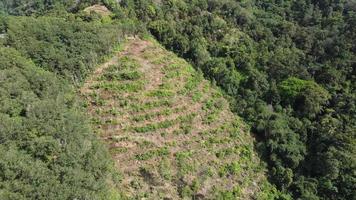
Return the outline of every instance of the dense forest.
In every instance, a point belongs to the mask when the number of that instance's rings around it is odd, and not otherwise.
[[[112,174],[109,159],[96,159],[108,156],[105,150],[90,137],[95,137],[87,126],[74,97],[72,85],[79,85],[89,72],[108,55],[126,33],[150,33],[163,45],[191,63],[215,84],[223,89],[235,112],[249,124],[256,139],[256,147],[261,157],[268,165],[269,180],[282,192],[290,195],[295,199],[356,199],[356,101],[356,2],[352,0],[261,0],[245,1],[223,0],[175,0],[157,1],[153,0],[87,1],[4,0],[0,2],[0,71],[1,90],[0,97],[0,164],[0,199],[43,199],[44,195],[59,199],[93,199],[92,195],[105,194],[107,188],[104,183]],[[95,3],[102,3],[113,11],[109,20],[96,15],[82,13],[81,9]],[[82,185],[84,178],[87,185]]]
[[[74,93],[67,83],[54,75],[35,66],[34,63],[21,56],[19,52],[12,48],[0,47],[1,80],[0,133],[0,199],[72,199],[76,197],[83,199],[92,199],[96,196],[105,196],[108,190],[104,183],[108,180],[112,179],[111,174],[112,166],[108,154],[90,131],[88,124],[79,112],[79,108],[76,102]]]
[[[356,199],[355,160],[356,101],[355,84],[356,5],[354,1],[255,1],[207,0],[181,1],[164,1],[160,4],[148,1],[122,1],[121,4],[129,16],[136,18],[145,23],[149,31],[165,46],[193,63],[204,72],[205,76],[216,82],[232,99],[235,111],[249,123],[258,140],[257,147],[268,164],[270,179],[281,190],[292,194],[295,199]]]
[[[117,182],[121,177],[114,169],[113,163],[107,150],[90,128],[88,121],[85,117],[82,104],[77,97],[73,85],[79,84],[89,71],[107,56],[118,43],[123,33],[119,31],[119,25],[106,25],[95,22],[86,22],[67,13],[62,15],[38,17],[3,16],[0,21],[1,32],[7,35],[0,39],[0,135],[0,199],[109,199],[117,193],[112,191],[107,182]]]

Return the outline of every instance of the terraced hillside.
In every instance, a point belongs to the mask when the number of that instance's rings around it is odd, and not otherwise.
[[[248,199],[259,194],[264,177],[256,157],[253,152],[252,139],[245,130],[244,125],[229,109],[228,104],[220,92],[207,81],[184,60],[165,50],[154,41],[145,41],[138,39],[127,41],[121,52],[96,70],[81,89],[82,95],[87,99],[89,112],[93,125],[102,139],[106,141],[119,170],[122,174],[122,180],[119,188],[129,197],[136,199]]]

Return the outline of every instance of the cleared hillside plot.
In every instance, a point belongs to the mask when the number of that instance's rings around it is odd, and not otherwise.
[[[127,197],[137,199],[249,199],[260,192],[259,183],[264,180],[262,171],[258,160],[254,154],[252,140],[243,123],[230,110],[227,102],[223,97],[220,91],[203,78],[202,74],[198,72],[184,60],[165,50],[154,41],[146,41],[135,39],[127,42],[122,51],[108,62],[98,68],[82,87],[81,92],[83,96],[87,101],[88,111],[93,125],[102,139],[106,141],[119,170],[122,174],[122,180],[119,187]]]

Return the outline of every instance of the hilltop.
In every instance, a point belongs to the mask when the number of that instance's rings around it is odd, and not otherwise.
[[[129,199],[282,199],[344,200],[356,199],[356,119],[356,65],[356,1],[302,1],[162,0],[1,0],[0,8],[0,156],[0,200],[34,199],[102,199],[106,200]],[[145,39],[125,40],[135,35]]]
[[[170,199],[188,198],[203,199],[214,199],[224,197],[247,199],[258,195],[261,189],[264,176],[257,158],[254,153],[252,139],[243,122],[231,112],[229,106],[222,93],[189,64],[163,48],[152,40],[133,39],[124,44],[121,51],[106,63],[100,66],[88,79],[81,89],[81,93],[86,99],[88,106],[88,110],[94,128],[109,147],[118,169],[122,174],[122,181],[119,187],[121,191],[129,197],[155,199],[163,198]]]

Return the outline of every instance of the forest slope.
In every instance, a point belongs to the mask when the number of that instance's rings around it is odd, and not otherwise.
[[[64,79],[69,82],[64,84],[73,89],[88,81],[83,91],[101,91],[100,87],[122,91],[129,93],[143,91],[141,81],[151,80],[147,77],[163,76],[159,70],[152,70],[146,62],[136,61],[144,66],[137,69],[148,69],[148,76],[142,79],[143,71],[109,77],[125,84],[112,83],[92,88],[103,73],[99,71],[88,80],[95,67],[109,56],[116,45],[127,35],[144,35],[151,34],[165,47],[188,61],[229,96],[230,108],[246,122],[258,139],[256,146],[260,156],[268,165],[268,179],[280,191],[294,199],[321,200],[335,199],[340,200],[356,199],[356,105],[356,0],[327,1],[323,0],[277,1],[193,0],[86,0],[76,1],[60,0],[56,1],[40,0],[2,0],[0,4],[0,47],[0,102],[0,152],[8,152],[7,156],[0,157],[0,199],[17,199],[21,196],[36,199],[63,199],[97,198],[106,193],[105,181],[102,174],[111,174],[110,159],[104,159],[105,149],[100,145],[87,156],[83,156],[86,150],[79,145],[72,145],[76,149],[63,148],[58,141],[66,141],[67,137],[77,136],[72,144],[83,143],[82,137],[88,138],[87,134],[92,135],[84,119],[74,120],[66,112],[80,114],[81,106],[73,106],[58,89],[50,96],[42,95],[63,84],[40,79],[46,76],[33,75],[33,70],[14,69],[20,56],[33,63],[31,68],[41,68],[50,72],[49,80]],[[33,184],[33,171],[39,172],[37,162],[41,162],[54,176],[40,176],[41,184]],[[160,124],[135,128],[135,130],[155,132],[160,127],[172,124]],[[156,120],[156,114],[149,113],[131,120],[137,121]],[[24,154],[24,170],[19,170],[13,160]],[[225,199],[236,199],[239,189],[221,194]],[[98,108],[104,108],[105,101],[95,96],[89,96]],[[36,109],[28,109],[39,99],[51,102],[55,100],[62,106],[56,107],[54,103],[36,103]],[[64,116],[53,120],[64,120],[71,123],[52,123],[49,116]],[[118,97],[124,98],[123,104],[135,102],[118,92]],[[193,191],[193,186],[179,190],[180,194]],[[172,94],[163,92],[159,98],[170,98]],[[160,79],[148,87],[154,88],[161,83]],[[53,186],[53,180],[58,180],[60,188]],[[142,188],[139,181],[130,187]],[[171,120],[167,112],[161,120]],[[94,181],[83,181],[83,177],[92,177]],[[176,183],[177,176],[173,176],[169,183]],[[73,171],[77,176],[62,176]],[[130,107],[140,110],[141,103]],[[115,57],[110,61],[117,64],[119,58]],[[153,98],[144,94],[135,97]],[[64,152],[68,153],[70,159],[66,161]],[[101,125],[101,119],[92,122]],[[89,168],[87,161],[94,161]],[[111,66],[106,62],[106,66],[109,71]],[[101,159],[90,159],[96,155]],[[111,124],[109,116],[106,124]],[[159,107],[154,104],[146,107]],[[284,199],[279,195],[275,199]],[[36,115],[29,114],[36,110]],[[264,199],[274,199],[268,196]]]
[[[202,74],[196,71],[188,63],[162,48],[155,41],[145,41],[137,39],[128,41],[121,52],[105,64],[99,67],[87,80],[81,90],[82,95],[86,98],[88,105],[88,112],[92,119],[92,124],[106,142],[119,170],[121,171],[123,178],[119,188],[127,195],[134,198],[145,198],[152,199],[165,198],[172,199],[186,198],[207,199],[234,199],[238,198],[247,199],[255,196],[264,197],[262,192],[267,184],[257,158],[254,153],[252,139],[242,122],[230,110],[228,104],[219,91],[203,78]]]

